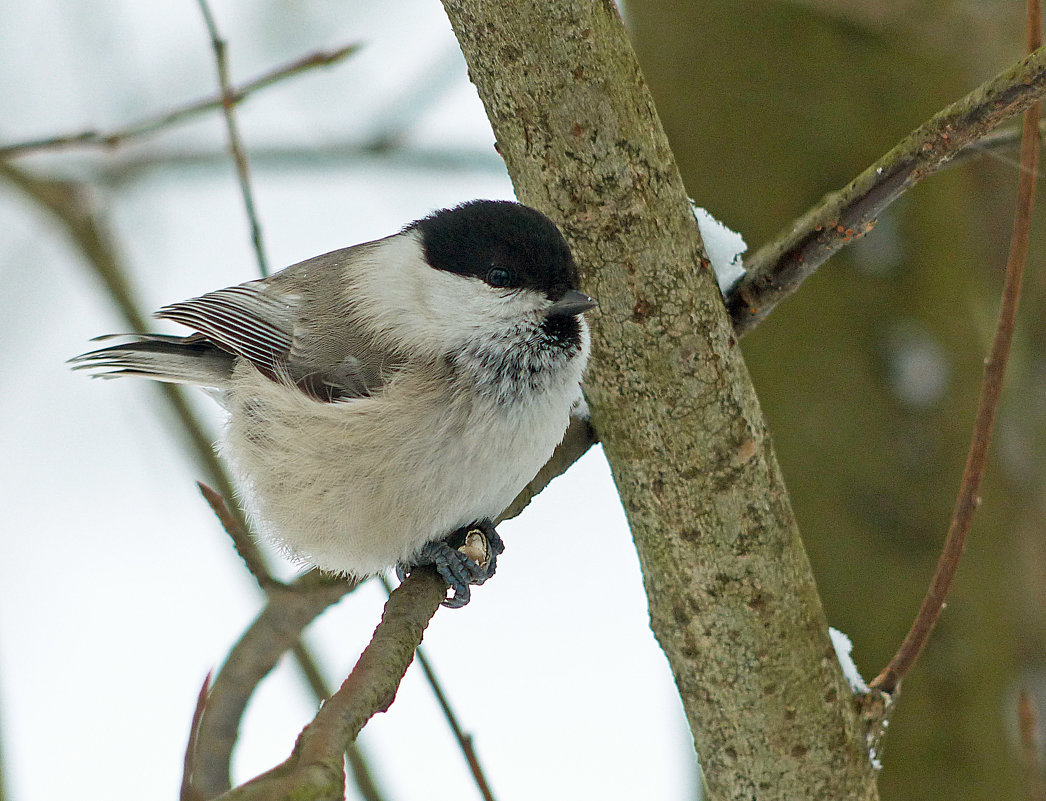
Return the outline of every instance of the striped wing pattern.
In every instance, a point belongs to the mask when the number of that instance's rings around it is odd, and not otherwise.
[[[285,368],[293,337],[293,318],[295,297],[277,294],[259,280],[211,292],[200,297],[163,307],[155,316],[182,324],[202,334],[220,346],[252,362],[265,373],[274,376]]]

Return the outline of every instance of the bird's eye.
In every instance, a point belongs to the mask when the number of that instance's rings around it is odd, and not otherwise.
[[[500,288],[509,286],[513,279],[513,274],[509,269],[499,266],[494,266],[486,273],[485,282],[492,286]]]

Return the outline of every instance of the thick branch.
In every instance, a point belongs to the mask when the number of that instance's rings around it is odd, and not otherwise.
[[[650,97],[612,2],[589,0],[443,0],[520,199],[548,213],[568,235],[583,270],[584,284],[600,299],[586,393],[636,540],[648,592],[652,626],[671,663],[713,799],[875,798],[874,779],[850,695],[833,657],[824,619],[762,416],[700,243],[686,194]]]
[[[827,195],[820,203],[794,222],[781,237],[759,249],[746,263],[749,272],[732,293],[727,305],[736,331],[741,335],[757,325],[779,302],[796,290],[802,281],[839,250],[872,229],[878,216],[894,201],[921,179],[933,174],[972,143],[978,141],[1001,122],[1025,111],[1046,93],[1046,49],[1039,49],[958,101],[944,109],[903,140],[842,190]]]

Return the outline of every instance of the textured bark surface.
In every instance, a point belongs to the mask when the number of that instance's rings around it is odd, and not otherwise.
[[[636,540],[650,604],[651,625],[671,664],[713,799],[871,799],[878,795],[855,711],[830,645],[825,620],[757,400],[701,246],[679,174],[613,2],[585,0],[444,0],[520,199],[552,216],[568,235],[582,270],[584,287],[598,298],[601,310],[594,317],[593,360],[586,383],[587,396]]]

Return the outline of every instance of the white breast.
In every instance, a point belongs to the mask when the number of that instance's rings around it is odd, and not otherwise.
[[[448,381],[446,375],[407,370],[391,382],[381,395],[332,404],[315,401],[297,390],[271,381],[245,362],[238,365],[225,403],[231,415],[222,451],[236,470],[252,516],[268,536],[285,546],[292,556],[329,571],[360,576],[376,573],[407,559],[422,545],[476,520],[496,517],[545,463],[565,432],[572,406],[580,396],[579,383],[587,356],[587,330],[583,327],[583,350],[542,375],[542,391],[523,394],[477,393],[467,377]]]

